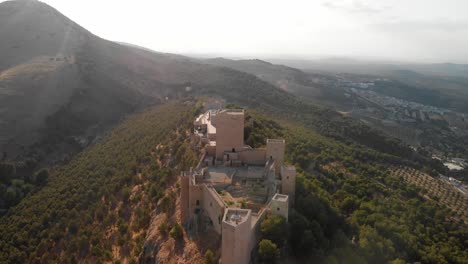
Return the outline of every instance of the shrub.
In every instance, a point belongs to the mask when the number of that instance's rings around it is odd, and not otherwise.
[[[160,224],[158,228],[158,232],[163,236],[166,236],[168,232],[169,227],[166,222],[164,222]]]
[[[177,223],[172,227],[172,228],[170,232],[171,237],[175,239],[176,240],[181,239],[183,235],[183,231],[181,225]]]
[[[168,212],[175,207],[175,200],[171,194],[167,194],[161,199],[160,203],[160,207],[162,211],[167,213]]]
[[[259,249],[258,251],[260,259],[261,260],[265,263],[274,263],[279,256],[279,250],[277,247],[277,245],[270,240],[266,239],[264,239],[260,241],[259,245]]]
[[[281,245],[283,242],[287,237],[287,224],[285,218],[281,216],[276,215],[272,215],[267,218],[261,223],[261,232],[264,237],[276,243]]]
[[[242,200],[240,201],[241,205],[241,208],[245,209],[247,206],[247,201],[246,200]]]
[[[214,253],[209,249],[205,252],[205,259],[203,260],[203,264],[216,264],[216,258]]]
[[[122,197],[123,201],[127,202],[129,200],[131,193],[131,188],[127,187],[125,187],[122,191]]]
[[[49,175],[49,173],[47,169],[42,169],[36,173],[34,178],[35,178],[36,183],[39,185],[45,184],[47,182]]]

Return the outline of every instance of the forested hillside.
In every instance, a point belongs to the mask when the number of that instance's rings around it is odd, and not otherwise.
[[[103,142],[85,150],[67,165],[51,171],[47,186],[27,197],[0,219],[0,263],[55,262],[64,263],[80,261],[96,262],[121,260],[136,261],[141,251],[151,213],[168,184],[173,182],[176,173],[170,168],[183,162],[194,163],[193,156],[185,145],[182,155],[174,155],[185,140],[185,132],[194,116],[194,102],[176,102],[151,109],[143,113],[131,117],[109,134]]]
[[[467,263],[468,256],[465,241],[467,230],[466,222],[456,217],[457,213],[427,197],[416,186],[408,184],[392,176],[391,165],[407,165],[422,169],[424,163],[417,163],[410,161],[403,155],[382,153],[361,145],[331,139],[323,136],[308,128],[308,120],[298,122],[250,111],[247,120],[246,132],[247,142],[257,146],[268,137],[284,137],[288,143],[286,152],[288,161],[295,165],[300,175],[297,188],[295,209],[291,215],[287,240],[290,250],[284,258],[292,257],[304,262],[312,260],[325,263],[403,263],[410,262],[433,263]]]
[[[466,223],[455,219],[455,212],[421,195],[419,189],[391,176],[390,166],[406,166],[431,172],[438,169],[436,164],[428,163],[425,157],[413,154],[403,146],[387,149],[392,143],[379,134],[330,112],[314,108],[305,103],[297,106],[301,111],[292,106],[275,113],[275,107],[249,108],[246,118],[245,139],[248,144],[259,146],[269,137],[284,137],[287,142],[287,160],[297,167],[299,175],[295,207],[290,217],[287,234],[281,243],[283,260],[293,258],[301,262],[316,261],[327,263],[345,262],[352,263],[420,262],[425,263],[466,263],[467,255],[465,249]],[[196,101],[189,99],[166,104],[131,117],[118,127],[100,143],[87,149],[65,166],[52,170],[45,186],[27,197],[0,219],[0,261],[8,263],[66,261],[125,261],[136,262],[141,254],[151,214],[166,189],[175,184],[175,177],[178,171],[196,163],[197,155],[186,143],[186,134],[198,108]],[[264,97],[282,96],[281,91]]]

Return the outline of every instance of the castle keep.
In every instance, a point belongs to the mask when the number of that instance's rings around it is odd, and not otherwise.
[[[260,222],[269,214],[275,214],[283,216],[287,219],[289,209],[294,199],[296,176],[295,166],[284,165],[285,140],[281,139],[267,139],[265,148],[253,148],[244,144],[244,109],[224,109],[222,110],[210,110],[199,116],[194,122],[194,133],[200,140],[204,148],[202,159],[197,167],[182,173],[181,178],[181,215],[182,221],[189,234],[199,234],[210,228],[221,236],[221,260],[222,264],[249,263],[251,259],[252,251],[258,243]]]

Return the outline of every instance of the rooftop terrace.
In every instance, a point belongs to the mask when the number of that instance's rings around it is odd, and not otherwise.
[[[225,112],[231,114],[244,114],[244,109],[225,109],[220,112]]]
[[[225,222],[231,225],[235,226],[244,222],[248,220],[250,214],[250,210],[245,209],[229,208],[228,208],[226,213],[225,215],[224,222]]]
[[[286,195],[281,194],[277,193],[273,198],[273,200],[284,202],[286,202],[288,200],[288,196]]]

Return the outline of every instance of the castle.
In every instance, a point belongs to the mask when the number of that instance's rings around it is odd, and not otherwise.
[[[194,122],[194,134],[200,141],[204,147],[204,152],[198,166],[181,174],[181,219],[188,232],[192,234],[198,234],[211,227],[221,238],[221,263],[226,264],[241,264],[250,263],[252,251],[258,243],[260,232],[260,224],[268,214],[276,214],[288,218],[288,211],[294,200],[296,175],[295,167],[284,165],[285,140],[281,139],[267,139],[265,148],[253,148],[244,144],[244,110],[238,109],[224,109],[222,110],[210,110],[198,117]]]

